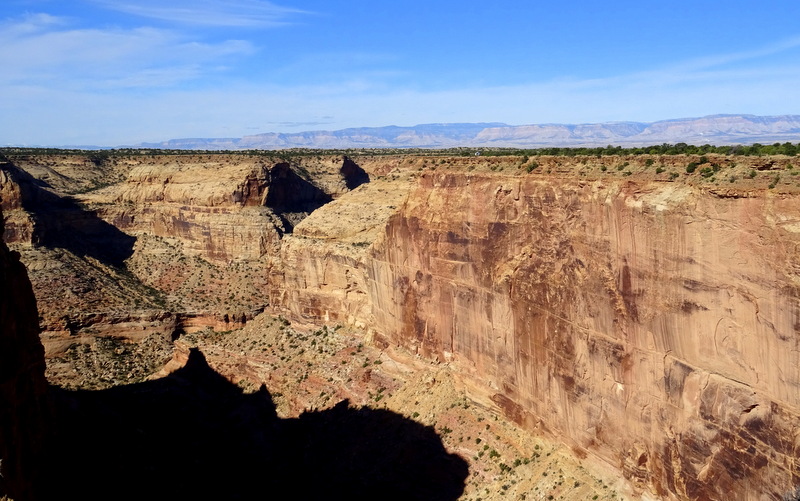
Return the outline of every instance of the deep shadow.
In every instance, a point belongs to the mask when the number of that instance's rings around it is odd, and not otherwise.
[[[205,499],[226,500],[245,499],[454,500],[461,495],[468,472],[467,463],[456,455],[447,453],[434,430],[390,411],[351,407],[345,400],[331,409],[306,413],[296,419],[278,419],[270,393],[263,386],[257,393],[245,394],[209,367],[200,351],[193,350],[185,367],[162,379],[100,391],[69,391],[52,388],[56,410],[56,438],[50,443],[46,472],[46,499]]]
[[[60,196],[46,189],[46,184],[11,163],[4,163],[0,168],[7,173],[10,179],[19,186],[22,208],[31,214],[35,222],[32,238],[32,244],[52,248],[61,248],[66,249],[79,256],[89,256],[111,265],[122,266],[125,259],[132,255],[135,238],[126,234],[103,220],[93,211],[85,210],[73,198]]]
[[[265,201],[265,205],[273,210],[284,222],[286,232],[290,233],[298,222],[308,214],[331,201],[332,197],[316,186],[293,171],[288,163],[278,163],[269,170],[268,191]]]
[[[340,174],[344,180],[346,187],[350,190],[352,190],[363,184],[370,182],[369,174],[348,157],[344,156],[343,164],[340,170]]]

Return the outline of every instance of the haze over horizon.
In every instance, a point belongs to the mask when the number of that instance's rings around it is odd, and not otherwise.
[[[796,26],[800,3],[768,0],[755,11],[751,2],[676,1],[662,6],[622,0],[609,5],[583,1],[567,4],[418,2],[378,5],[361,1],[334,4],[319,1],[175,0],[167,4],[153,0],[78,0],[66,3],[48,0],[7,0],[0,7],[0,63],[4,69],[0,79],[1,144],[110,146],[185,137],[238,137],[259,133],[462,122],[549,123],[650,122],[665,119],[741,113],[764,115],[800,114],[800,30]]]

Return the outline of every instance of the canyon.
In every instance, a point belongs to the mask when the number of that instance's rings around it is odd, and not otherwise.
[[[199,350],[216,373],[254,395],[266,384],[280,418],[311,420],[344,401],[377,404],[438,430],[447,449],[471,464],[462,499],[561,496],[567,499],[782,499],[800,486],[800,173],[794,157],[608,155],[600,157],[447,156],[418,151],[390,154],[368,151],[348,155],[196,153],[177,155],[6,154],[0,173],[4,238],[26,266],[37,301],[43,356],[33,347],[12,349],[28,372],[47,357],[47,380],[61,388],[100,392],[179,377]],[[34,378],[32,394],[41,395],[43,382]],[[446,475],[464,478],[459,466]]]

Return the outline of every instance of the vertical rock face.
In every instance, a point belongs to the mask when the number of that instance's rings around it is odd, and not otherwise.
[[[590,451],[616,465],[643,491],[692,499],[755,499],[765,495],[778,498],[800,483],[800,208],[794,200],[768,195],[751,198],[720,198],[681,185],[567,181],[460,174],[426,174],[403,208],[390,222],[367,263],[376,330],[391,344],[401,345],[427,358],[450,361],[485,385],[485,397],[516,422],[549,430],[578,449]]]
[[[96,198],[103,203],[111,197],[113,203],[102,211],[103,217],[124,231],[134,234],[145,234],[171,238],[181,243],[186,254],[221,263],[237,260],[255,260],[277,251],[280,234],[280,223],[274,213],[263,205],[270,185],[268,168],[254,161],[226,164],[222,166],[213,162],[203,162],[196,159],[180,159],[172,162],[142,164],[131,169],[125,182],[109,189],[109,193],[98,194]]]
[[[77,255],[89,257],[118,266],[132,254],[132,249],[135,238],[125,234],[117,228],[100,218],[95,211],[87,210],[69,196],[61,196],[46,188],[46,183],[34,177],[24,170],[10,163],[1,163],[0,168],[0,192],[2,208],[9,216],[9,224],[4,233],[4,238],[7,243],[20,243],[51,248],[61,248],[68,249]]]
[[[20,185],[14,178],[14,172],[8,162],[0,161],[0,205],[6,216],[4,224],[3,239],[4,242],[12,242],[17,241],[26,242],[30,242],[32,238],[33,223],[30,216],[22,211],[22,191]]]
[[[44,352],[38,337],[38,315],[35,299],[24,267],[19,261],[19,254],[9,251],[4,242],[0,242],[0,324],[0,407],[0,477],[0,495],[6,494],[17,500],[32,499],[37,486],[35,481],[39,465],[39,458],[44,438],[44,417],[46,413],[46,390]],[[4,220],[0,212],[0,228]]]
[[[388,221],[407,197],[410,185],[405,181],[376,181],[365,184],[311,214],[295,227],[293,234],[283,239],[278,264],[271,269],[270,303],[285,315],[305,324],[323,322],[348,324],[362,327],[374,325],[372,300],[368,294],[368,247],[384,230]]]

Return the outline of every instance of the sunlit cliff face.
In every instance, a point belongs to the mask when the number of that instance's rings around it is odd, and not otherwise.
[[[797,333],[800,208],[791,197],[763,194],[747,197],[722,197],[680,184],[606,180],[589,181],[451,173],[425,173],[396,213],[386,220],[383,233],[365,253],[354,259],[330,246],[293,240],[283,251],[295,263],[308,263],[283,272],[285,283],[305,283],[290,294],[284,308],[305,320],[335,316],[370,326],[378,343],[401,346],[426,358],[450,363],[483,385],[473,398],[496,407],[518,424],[546,429],[580,450],[589,451],[616,465],[643,491],[686,498],[750,499],[766,493],[779,497],[798,482],[797,458],[800,399],[800,356]]]

